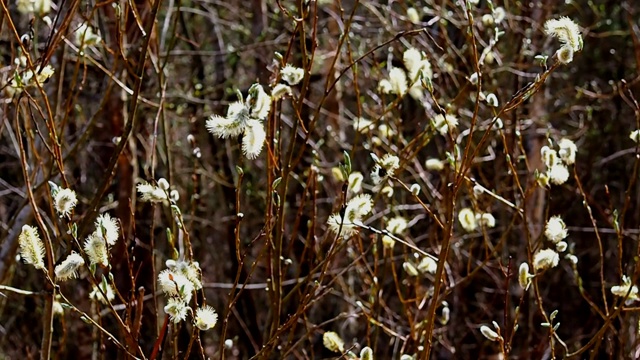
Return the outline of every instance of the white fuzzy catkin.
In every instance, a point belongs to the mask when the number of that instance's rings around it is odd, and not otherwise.
[[[281,70],[280,74],[281,74],[283,80],[292,86],[298,84],[304,77],[304,69],[295,67],[287,63]]]
[[[438,159],[432,158],[426,160],[425,165],[427,169],[427,170],[434,171],[440,171],[444,169],[444,162]]]
[[[348,183],[348,189],[351,193],[356,194],[362,191],[362,184],[364,177],[362,173],[358,172],[353,172],[349,174]]]
[[[518,281],[520,286],[523,290],[527,290],[531,283],[531,275],[529,272],[529,265],[525,262],[524,262],[520,265],[518,275]]]
[[[187,277],[180,273],[174,272],[168,269],[165,269],[158,274],[158,284],[160,289],[169,297],[180,297],[186,304],[190,301],[194,288],[193,284]]]
[[[396,171],[399,167],[400,161],[398,157],[390,154],[385,154],[380,160],[374,153],[370,154],[376,163],[371,173],[372,179],[375,185],[379,184],[389,176],[394,176]]]
[[[337,333],[330,331],[323,333],[323,344],[325,348],[333,352],[340,352],[340,353],[344,352],[344,342]]]
[[[566,165],[570,165],[574,164],[577,152],[577,147],[575,143],[569,139],[563,138],[557,143],[560,149],[558,153],[561,159]]]
[[[403,233],[406,229],[408,225],[407,220],[402,217],[398,216],[398,217],[391,218],[387,223],[386,230],[393,234],[397,234],[398,235]]]
[[[480,328],[480,331],[484,337],[491,341],[497,341],[500,337],[500,335],[486,325],[482,325]]]
[[[188,314],[189,309],[190,309],[186,302],[185,303],[182,299],[173,297],[168,300],[167,304],[164,308],[165,313],[169,315],[170,319],[173,323],[178,323],[181,321],[185,320]]]
[[[455,115],[447,114],[445,115],[439,114],[434,117],[433,122],[434,126],[441,135],[445,135],[450,131],[456,128],[458,124],[458,120]]]
[[[114,246],[119,236],[119,226],[115,219],[107,213],[101,215],[97,218],[95,223],[98,234],[103,237],[110,246]]]
[[[559,257],[558,253],[551,249],[545,249],[537,252],[534,256],[533,262],[533,266],[536,271],[540,271],[557,266],[559,261]]]
[[[272,94],[271,96],[273,101],[279,100],[280,99],[286,95],[291,96],[292,94],[292,90],[290,86],[283,84],[277,84],[272,90]]]
[[[75,192],[70,189],[66,188],[64,189],[60,189],[55,193],[54,200],[54,207],[59,215],[62,217],[69,216],[75,207],[77,203],[77,197]]]
[[[544,233],[547,239],[555,244],[556,244],[562,240],[567,237],[568,233],[566,229],[566,226],[564,222],[561,217],[557,216],[553,216],[549,218],[546,224]]]
[[[393,93],[399,96],[403,96],[408,90],[407,79],[405,71],[399,68],[395,67],[390,70],[389,76],[389,81],[391,85],[392,94]]]
[[[570,47],[575,52],[582,50],[582,39],[579,27],[576,23],[567,17],[560,17],[562,18],[548,20],[544,26],[546,35],[558,38],[563,45]]]
[[[210,306],[206,305],[196,310],[195,320],[195,324],[200,330],[204,331],[208,330],[212,328],[216,325],[218,318],[216,311]]]
[[[142,183],[137,185],[137,190],[140,196],[141,201],[146,202],[150,202],[154,203],[157,202],[161,202],[167,200],[167,196],[166,192],[159,187],[152,185],[148,183]]]
[[[72,251],[70,255],[61,263],[55,267],[55,274],[57,280],[64,281],[73,278],[77,277],[77,270],[85,263],[83,258],[77,253]]]
[[[20,254],[22,259],[25,263],[33,265],[37,269],[44,269],[45,267],[44,262],[45,248],[36,228],[29,225],[24,225],[18,239],[20,250]]]
[[[96,34],[93,28],[85,23],[82,23],[78,28],[75,33],[75,43],[78,47],[82,47],[86,45],[95,45],[100,43],[102,39],[98,34]]]
[[[271,101],[271,97],[267,95],[262,86],[258,84],[253,84],[249,90],[249,95],[247,99],[246,103],[250,110],[251,118],[259,120],[264,120],[267,118],[270,111]]]
[[[346,205],[344,215],[344,219],[338,214],[334,214],[330,216],[327,222],[329,228],[334,234],[338,234],[338,232],[346,237],[349,237],[357,232],[358,226],[362,221],[362,218],[368,214],[373,208],[373,202],[369,194],[360,194],[351,199]]]
[[[486,228],[491,228],[495,227],[496,223],[495,217],[492,214],[488,213],[483,213],[479,214],[476,214],[476,221],[478,225],[488,227]]]
[[[551,183],[557,185],[561,185],[565,183],[568,179],[570,175],[568,168],[562,164],[555,164],[549,169],[548,173],[549,179]]]
[[[84,245],[84,249],[86,254],[89,259],[91,265],[95,265],[108,266],[109,254],[106,242],[100,234],[96,231],[89,236],[85,241]]]
[[[458,215],[458,219],[463,229],[468,232],[474,231],[477,227],[476,217],[473,211],[469,208],[464,208],[459,211]]]
[[[630,278],[625,275],[624,274],[622,280],[622,285],[611,286],[611,292],[614,296],[623,297],[628,296],[627,299],[628,302],[637,300],[639,299],[638,294],[638,287],[632,284]]]
[[[244,132],[242,144],[242,148],[243,152],[248,159],[254,159],[260,154],[266,139],[266,133],[263,125],[260,121],[251,119],[248,122]]]
[[[574,51],[571,47],[565,46],[560,47],[556,52],[556,57],[558,61],[562,64],[568,64],[572,62],[573,61],[573,57]]]
[[[172,259],[166,261],[167,268],[176,273],[179,273],[185,276],[193,285],[196,290],[202,289],[201,274],[201,269],[198,262],[194,261],[189,262],[184,260],[170,260]]]

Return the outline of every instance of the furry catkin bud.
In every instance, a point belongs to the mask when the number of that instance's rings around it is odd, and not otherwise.
[[[558,61],[562,64],[568,64],[572,62],[573,60],[573,56],[574,52],[572,48],[567,46],[562,46],[561,48],[557,50],[556,55]]]
[[[167,304],[164,308],[165,313],[169,314],[170,320],[174,323],[178,323],[186,319],[188,312],[190,308],[182,299],[173,297],[168,300]]]
[[[54,198],[54,206],[56,210],[61,217],[69,216],[75,207],[77,203],[77,198],[76,194],[73,190],[64,188],[57,191]]]
[[[534,255],[533,264],[534,269],[537,271],[543,270],[557,266],[559,261],[559,257],[558,253],[551,249],[545,249],[539,251]]]
[[[486,338],[491,341],[497,341],[500,337],[500,335],[486,325],[481,325],[480,330],[482,334]]]
[[[166,192],[159,187],[146,183],[142,183],[137,185],[137,190],[140,194],[141,201],[146,202],[161,202],[167,200],[167,196]]]
[[[349,175],[348,182],[348,189],[351,193],[356,194],[362,191],[362,183],[364,178],[362,173],[358,172],[354,172]]]
[[[290,96],[292,94],[292,90],[290,86],[283,84],[277,84],[272,90],[272,94],[271,96],[274,101],[281,99],[283,96],[288,95]]]
[[[361,350],[360,355],[360,360],[373,360],[374,358],[372,349],[369,347],[365,347]]]
[[[282,79],[286,82],[291,86],[296,85],[304,78],[304,69],[295,67],[289,64],[287,64],[281,69],[281,73]]]
[[[178,297],[187,304],[190,300],[194,289],[194,285],[187,277],[180,273],[174,272],[168,269],[166,269],[158,274],[158,284],[160,288],[167,296],[174,297]]]
[[[24,225],[18,239],[20,250],[20,254],[24,262],[32,265],[37,269],[45,269],[44,261],[45,249],[41,239],[40,238],[36,228],[28,225]]]
[[[530,278],[531,276],[529,273],[529,268],[528,263],[524,262],[520,265],[518,275],[518,280],[519,284],[522,289],[527,290],[531,282]]]
[[[248,121],[244,131],[242,143],[242,150],[245,155],[248,159],[255,159],[260,154],[266,139],[266,133],[263,125],[260,121],[253,119]]]
[[[61,263],[55,267],[55,274],[57,280],[64,281],[73,278],[77,277],[77,270],[85,263],[83,258],[77,253],[72,251],[70,255]]]
[[[544,25],[546,35],[558,38],[563,45],[568,47],[575,52],[582,50],[582,43],[583,43],[579,27],[574,21],[566,17],[562,17],[559,19],[548,20]]]
[[[323,345],[329,350],[333,352],[340,352],[340,353],[344,352],[344,342],[337,333],[330,331],[323,334]]]
[[[107,266],[109,259],[109,254],[107,244],[103,238],[96,231],[87,238],[84,244],[84,250],[90,261],[90,264],[95,265]]]
[[[546,224],[544,233],[547,239],[555,244],[556,244],[568,236],[568,233],[564,222],[561,217],[557,216],[553,216],[549,218]]]
[[[469,208],[464,208],[460,210],[458,215],[458,219],[461,225],[465,231],[470,232],[475,230],[477,226],[476,216],[473,211]]]
[[[107,212],[97,217],[95,224],[97,233],[106,240],[107,244],[111,246],[115,245],[116,242],[119,236],[119,226],[115,219],[111,217]]]
[[[218,316],[213,307],[207,305],[197,309],[195,319],[195,324],[200,330],[204,331],[208,330],[212,328],[217,324]]]

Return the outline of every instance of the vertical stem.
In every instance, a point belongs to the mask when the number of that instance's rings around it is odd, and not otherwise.
[[[45,298],[44,312],[42,321],[43,325],[43,334],[41,344],[41,360],[48,360],[50,357],[52,333],[53,313],[53,304],[55,297],[55,287],[52,279],[55,277],[54,270],[54,261],[52,243],[45,224],[39,213],[32,189],[32,187],[28,172],[27,158],[20,130],[19,112],[20,106],[19,107],[20,98],[18,100],[15,117],[17,136],[20,153],[21,166],[22,170],[29,202],[33,210],[35,218],[43,235],[47,265],[45,288],[48,294]],[[25,118],[25,125],[27,121]]]

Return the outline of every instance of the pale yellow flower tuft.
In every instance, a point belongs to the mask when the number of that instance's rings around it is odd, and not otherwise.
[[[178,323],[181,321],[185,320],[187,316],[190,309],[186,302],[179,298],[172,297],[167,301],[167,305],[164,308],[165,313],[169,315],[170,319],[173,323]]]
[[[533,266],[536,271],[540,271],[557,266],[559,261],[559,256],[557,252],[551,249],[545,249],[539,251],[534,255],[533,262]]]
[[[296,85],[304,78],[304,69],[295,67],[287,63],[281,70],[281,75],[283,80],[291,86]]]
[[[391,218],[387,223],[386,230],[393,234],[402,234],[406,229],[408,225],[407,220],[402,217],[398,216],[398,217]]]
[[[61,263],[55,267],[55,275],[57,280],[64,281],[73,278],[77,277],[77,270],[85,263],[83,258],[77,253],[72,251],[70,255]]]
[[[75,207],[77,203],[77,198],[76,194],[73,190],[65,188],[66,189],[60,189],[55,192],[54,201],[54,207],[60,216],[61,217],[69,216]]]
[[[622,285],[616,285],[611,288],[611,292],[614,296],[623,297],[627,296],[626,302],[630,302],[635,301],[640,299],[638,295],[639,293],[637,285],[632,285],[630,278],[623,274]]]
[[[360,360],[373,360],[374,358],[372,349],[369,347],[363,347],[360,353]]]
[[[376,163],[371,173],[372,180],[376,185],[379,184],[389,176],[394,176],[396,171],[399,167],[400,163],[400,159],[395,155],[387,154],[380,159],[374,154],[370,154]]]
[[[483,213],[479,214],[476,214],[476,221],[478,225],[482,226],[486,226],[487,228],[491,228],[495,227],[496,223],[495,217],[490,213]]]
[[[426,160],[425,165],[427,169],[427,170],[434,171],[440,171],[444,169],[444,162],[438,159],[432,158]]]
[[[159,187],[152,185],[148,183],[142,183],[137,185],[137,190],[140,194],[141,201],[154,203],[158,202],[162,202],[167,200],[167,196],[166,192]]]
[[[562,64],[568,64],[572,62],[573,60],[574,51],[571,47],[567,46],[563,46],[561,47],[556,52],[556,57],[558,61]]]
[[[518,275],[518,281],[520,286],[523,290],[527,290],[529,287],[531,283],[531,279],[532,275],[529,272],[529,265],[525,262],[524,262],[520,265]]]
[[[340,353],[344,352],[344,342],[337,333],[330,331],[323,334],[323,345],[329,350],[333,352],[340,352]]]
[[[198,262],[194,261],[190,262],[183,260],[167,260],[166,265],[171,271],[182,274],[191,282],[196,290],[202,289],[201,274],[201,269]]]
[[[216,325],[218,318],[217,314],[213,307],[206,305],[196,310],[195,320],[195,324],[197,328],[203,331],[208,330],[212,328]]]
[[[45,248],[36,228],[28,225],[24,225],[18,239],[21,257],[25,263],[33,265],[37,269],[44,269],[45,267],[44,262]]]
[[[253,119],[248,121],[244,131],[242,142],[242,150],[247,159],[254,159],[259,156],[263,147],[264,143],[266,139],[266,133],[263,125],[260,121]]]
[[[100,236],[104,238],[109,245],[114,246],[119,236],[119,226],[114,218],[113,218],[107,213],[98,216],[96,220],[96,230]]]
[[[158,274],[158,283],[159,287],[167,296],[174,297],[179,297],[183,301],[187,303],[190,301],[194,288],[193,284],[187,277],[180,273],[172,271],[169,269],[165,269]]]
[[[548,240],[556,244],[568,236],[566,226],[564,222],[560,216],[552,216],[547,222],[545,228],[545,235]]]
[[[432,258],[428,256],[426,256],[421,259],[422,260],[418,263],[417,268],[420,272],[425,273],[435,274],[435,273],[437,269],[437,262]]]
[[[272,90],[272,94],[271,96],[273,101],[275,101],[280,99],[286,95],[291,96],[292,94],[292,90],[290,86],[283,84],[277,84]]]
[[[95,45],[100,43],[102,39],[97,33],[95,33],[93,28],[85,23],[82,23],[78,28],[75,33],[75,42],[77,46],[81,47],[87,45],[92,46],[90,45]]]
[[[109,263],[109,254],[107,244],[97,231],[93,233],[85,240],[84,247],[85,252],[90,261],[90,265],[100,265],[106,267]]]
[[[564,184],[569,178],[570,174],[568,168],[564,165],[560,163],[557,163],[550,168],[548,172],[549,179],[552,184],[559,185]]]
[[[407,78],[406,74],[404,70],[396,67],[391,69],[389,75],[389,79],[391,86],[392,93],[393,93],[399,96],[403,96],[408,90],[407,83]]]
[[[271,97],[267,95],[262,86],[258,84],[253,84],[249,90],[249,96],[247,97],[246,104],[250,109],[250,113],[252,118],[258,120],[265,120],[270,112],[271,102]]]
[[[342,233],[346,238],[358,232],[358,227],[362,222],[362,218],[372,211],[373,207],[373,202],[369,194],[360,194],[351,199],[346,206],[344,214],[344,221],[339,214],[334,214],[330,216],[327,222],[331,231],[337,235],[340,229]]]
[[[253,84],[249,90],[249,95],[244,103],[240,100],[229,105],[227,112],[227,116],[212,115],[206,122],[206,127],[209,132],[220,138],[225,138],[238,136],[244,133],[242,148],[244,155],[249,159],[254,159],[260,154],[266,138],[266,133],[262,123],[269,115],[272,100],[271,96],[267,95],[262,86],[258,84]]]
[[[474,231],[477,227],[477,222],[476,217],[473,211],[469,208],[462,208],[458,214],[458,219],[462,227],[465,231],[470,232]]]
[[[356,194],[362,191],[362,184],[364,177],[362,173],[358,172],[353,172],[349,174],[348,183],[348,189],[351,193]]]
[[[433,121],[433,125],[441,135],[445,135],[450,131],[456,128],[458,124],[458,119],[455,115],[447,114],[445,115],[439,114],[434,117]]]
[[[569,139],[563,138],[557,143],[560,149],[558,153],[561,159],[566,165],[570,165],[574,164],[577,152],[577,147],[575,143]]]
[[[571,48],[575,52],[582,50],[582,43],[583,43],[579,27],[575,22],[567,17],[560,17],[562,18],[548,20],[545,24],[545,33],[549,36],[557,37],[563,45]]]
[[[500,335],[496,332],[487,326],[483,324],[480,328],[480,331],[484,337],[491,341],[498,341],[499,338],[500,340]]]

